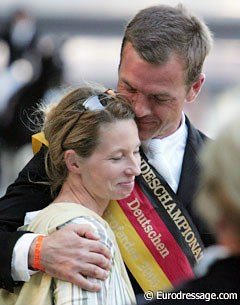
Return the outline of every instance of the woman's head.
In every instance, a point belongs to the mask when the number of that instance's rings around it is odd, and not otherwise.
[[[130,106],[119,96],[111,95],[106,93],[104,88],[85,86],[73,90],[63,97],[59,103],[54,107],[50,107],[50,111],[45,111],[45,119],[43,129],[46,138],[49,144],[49,148],[46,160],[46,167],[53,193],[63,184],[67,177],[69,172],[69,168],[66,161],[73,153],[78,160],[78,164],[87,164],[95,152],[99,152],[99,148],[104,148],[104,146],[111,145],[107,150],[100,151],[100,155],[106,153],[111,157],[112,150],[115,144],[124,150],[124,144],[126,149],[132,150],[137,152],[139,144],[137,129],[134,120],[134,113]],[[121,130],[123,138],[119,138],[120,134],[119,128],[125,130]],[[131,129],[129,134],[126,128]],[[87,169],[85,165],[84,169],[87,174]],[[105,166],[111,166],[107,162]],[[111,142],[108,142],[109,138],[111,138]],[[126,144],[126,139],[130,140]],[[133,174],[135,176],[136,169]],[[123,147],[120,146],[123,142]]]

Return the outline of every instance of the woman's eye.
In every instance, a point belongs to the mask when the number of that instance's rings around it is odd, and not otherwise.
[[[116,161],[121,160],[122,156],[115,156],[117,157],[113,157],[110,159]]]

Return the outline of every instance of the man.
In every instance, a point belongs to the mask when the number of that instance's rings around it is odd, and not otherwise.
[[[193,276],[192,266],[202,257],[202,240],[206,246],[212,242],[203,225],[192,209],[192,201],[196,187],[199,171],[197,154],[206,137],[192,126],[183,112],[184,104],[192,102],[200,91],[205,79],[202,69],[205,58],[211,47],[212,41],[210,32],[204,23],[180,6],[175,8],[161,5],[140,11],[127,26],[122,45],[119,72],[118,91],[128,99],[134,109],[142,143],[142,171],[146,173],[139,179],[133,197],[125,202],[112,205],[106,218],[115,231],[126,264],[132,275],[132,281],[136,294],[156,284],[156,288],[169,287],[186,278]],[[1,285],[11,290],[15,281],[28,280],[27,266],[32,267],[34,243],[32,234],[24,234],[19,240],[20,232],[12,232],[22,224],[25,213],[43,208],[51,201],[48,185],[38,182],[47,180],[43,162],[43,148],[23,170],[14,184],[10,186],[0,205],[1,225],[0,245],[6,249],[1,255]],[[41,251],[41,260],[46,272],[60,279],[66,280],[90,290],[95,290],[100,288],[85,279],[84,275],[106,279],[109,262],[109,253],[94,239],[98,239],[88,229],[75,226],[70,226],[44,239]],[[24,265],[19,253],[25,248],[25,265],[22,269],[16,266]],[[130,231],[125,231],[127,222]],[[164,153],[158,153],[159,149]]]
[[[240,176],[239,168],[240,164],[240,143],[239,132],[240,128],[239,119],[237,118],[223,128],[216,139],[204,147],[201,157],[202,169],[199,191],[196,202],[196,209],[216,235],[217,244],[208,248],[203,259],[196,268],[197,277],[193,281],[188,281],[173,291],[164,293],[159,292],[156,300],[143,302],[145,304],[153,305],[162,304],[194,304],[199,303],[203,304],[206,301],[213,301],[214,304],[239,304],[240,278]]]

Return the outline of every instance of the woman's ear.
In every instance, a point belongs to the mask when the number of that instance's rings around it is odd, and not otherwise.
[[[64,159],[66,166],[70,172],[77,173],[77,174],[80,173],[80,162],[79,157],[75,151],[73,150],[66,150],[64,153]]]

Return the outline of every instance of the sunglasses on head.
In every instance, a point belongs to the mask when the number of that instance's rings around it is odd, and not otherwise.
[[[79,112],[79,115],[68,130],[63,138],[61,145],[62,150],[66,150],[64,148],[64,143],[66,139],[82,115],[84,113],[87,111],[96,111],[103,110],[107,105],[109,98],[108,100],[108,96],[106,94],[108,94],[109,96],[110,97],[114,95],[114,92],[110,89],[109,89],[104,92],[105,94],[94,95],[89,97],[88,99],[81,104],[82,111]]]

